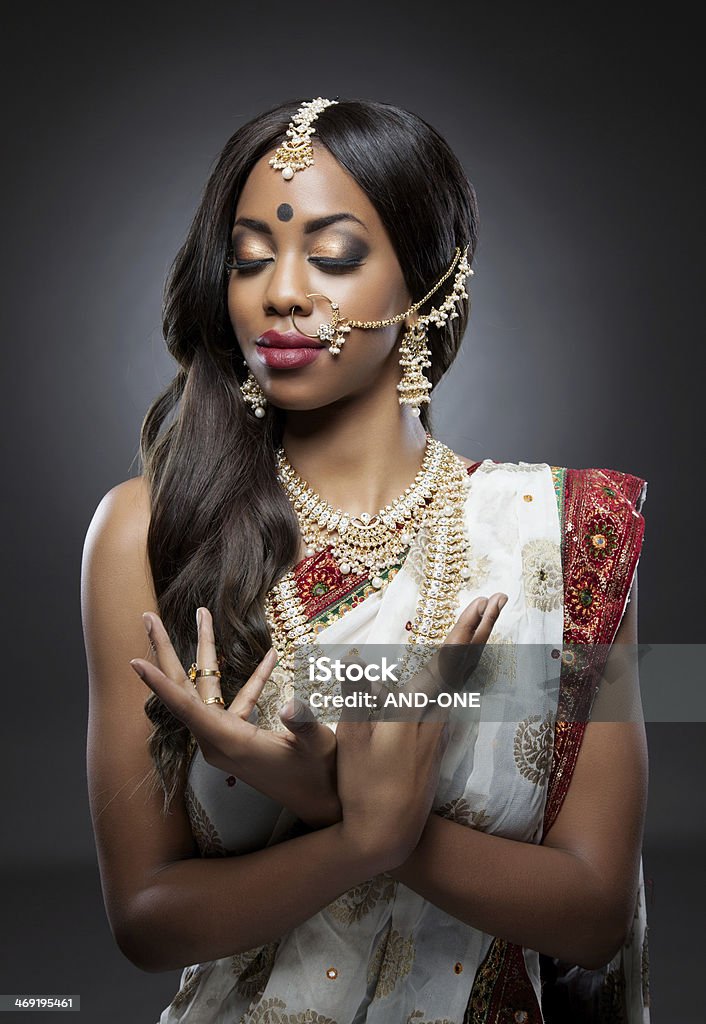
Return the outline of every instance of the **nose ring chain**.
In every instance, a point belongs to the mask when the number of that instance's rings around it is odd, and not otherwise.
[[[474,274],[467,260],[468,245],[464,251],[457,247],[451,264],[444,274],[424,297],[404,311],[396,315],[385,319],[373,321],[364,321],[351,319],[341,314],[339,305],[322,293],[307,293],[306,298],[322,297],[330,304],[332,313],[330,321],[322,323],[314,335],[301,331],[296,322],[294,312],[296,307],[291,307],[290,316],[295,330],[307,337],[329,343],[329,351],[333,356],[340,352],[347,335],[353,327],[364,329],[382,328],[401,322],[410,314],[417,311],[438,289],[459,264],[452,290],[438,309],[434,309],[418,321],[419,330],[425,330],[428,323],[435,323],[442,327],[448,319],[458,316],[455,306],[456,302],[463,298],[469,298],[464,288],[465,278]]]
[[[334,355],[339,353],[345,341],[345,335],[350,332],[352,326],[348,318],[341,316],[339,304],[333,301],[322,293],[307,293],[306,298],[323,297],[331,307],[331,318],[329,322],[325,322],[320,325],[316,334],[312,335],[301,330],[296,323],[294,313],[296,307],[292,307],[290,317],[295,330],[308,338],[317,338],[324,342],[330,342],[329,352]]]

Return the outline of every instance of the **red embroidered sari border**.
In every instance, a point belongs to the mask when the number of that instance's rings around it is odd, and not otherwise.
[[[551,466],[559,516],[565,605],[559,706],[544,822],[545,834],[556,819],[569,786],[585,730],[585,723],[561,720],[561,710],[571,701],[590,699],[590,694],[577,694],[577,678],[570,658],[565,661],[564,654],[577,644],[607,647],[613,642],[623,614],[644,538],[644,520],[640,512],[646,493],[646,481],[633,475],[609,469],[572,469]],[[464,1018],[464,1024],[501,1024],[513,1020],[541,1024],[544,1018],[527,971],[522,947],[495,937],[476,975]]]

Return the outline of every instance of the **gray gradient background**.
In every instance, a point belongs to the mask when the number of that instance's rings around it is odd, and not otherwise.
[[[416,111],[447,136],[477,188],[482,218],[470,326],[460,356],[435,397],[437,435],[465,456],[618,468],[647,478],[646,538],[640,565],[640,639],[648,643],[703,642],[702,376],[696,363],[701,354],[701,180],[696,141],[702,129],[693,93],[697,56],[688,43],[697,33],[676,6],[657,23],[596,3],[570,15],[529,7],[522,14],[489,13],[485,6],[298,3],[141,4],[128,9],[76,4],[5,5],[3,155],[3,358],[5,370],[5,617],[10,661],[1,730],[6,782],[3,822],[3,934],[10,940],[0,968],[0,992],[81,993],[83,1022],[154,1022],[174,992],[179,974],[144,975],[122,957],[112,939],[102,906],[86,793],[85,758],[87,687],[78,598],[81,547],[93,510],[107,489],[134,473],[139,424],[149,402],[173,373],[160,334],[160,289],[217,154],[241,122],[279,100],[319,95],[384,99]],[[704,852],[703,724],[649,726],[651,786],[644,858],[651,891],[650,916],[653,1022],[703,1021],[706,1008],[699,956],[706,903],[699,864]]]

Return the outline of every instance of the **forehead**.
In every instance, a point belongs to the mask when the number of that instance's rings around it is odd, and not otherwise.
[[[283,178],[280,170],[273,169],[268,162],[276,147],[257,162],[250,173],[241,192],[236,209],[236,215],[272,216],[282,204],[289,204],[293,210],[292,224],[306,216],[346,211],[353,213],[371,227],[381,224],[376,210],[366,195],[354,179],[323,146],[314,145],[314,164],[301,171],[297,171],[289,182]]]

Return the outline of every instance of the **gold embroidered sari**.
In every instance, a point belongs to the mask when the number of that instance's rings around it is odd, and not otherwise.
[[[503,590],[509,597],[474,676],[474,683],[501,713],[476,715],[450,713],[451,735],[442,764],[433,811],[468,827],[528,843],[538,843],[558,813],[580,748],[582,723],[562,720],[569,690],[565,684],[564,653],[573,644],[611,642],[623,613],[642,542],[644,480],[608,470],[566,470],[542,464],[495,463],[488,459],[471,468],[465,507],[471,574],[458,598],[458,614],[475,597]],[[551,966],[557,991],[563,966],[466,925],[384,873],[352,889],[270,945],[184,969],[179,991],[158,1024],[485,1024],[557,1021],[542,1012],[542,982]],[[387,571],[385,587],[378,591],[364,578],[342,577],[327,550],[301,561],[295,570],[299,596],[316,631],[316,641],[333,659],[359,644],[404,644],[416,611],[427,539],[421,531],[401,564]],[[245,784],[206,764],[197,750],[190,768],[185,800],[202,856],[236,855],[287,839],[298,829],[292,814]],[[641,884],[631,944],[597,977],[601,988],[612,991],[619,1015],[592,1018],[643,1024],[648,1021],[646,976],[641,974],[645,948],[644,891]],[[258,722],[266,728],[283,728],[276,713],[293,692],[291,681],[275,669],[258,704]]]

